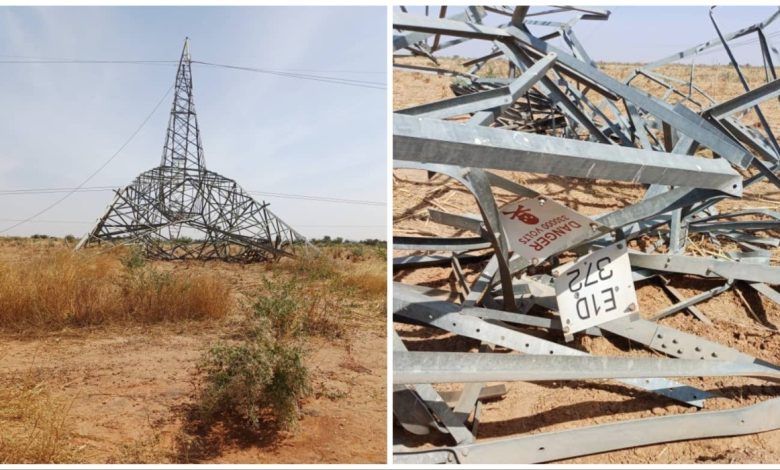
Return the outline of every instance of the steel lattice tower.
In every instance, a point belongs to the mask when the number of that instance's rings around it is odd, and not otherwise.
[[[194,105],[189,40],[186,38],[179,63],[175,85],[175,92],[160,165],[139,175],[132,183],[116,191],[114,199],[92,230],[81,239],[76,249],[104,241],[139,244],[143,246],[148,257],[160,259],[219,259],[229,261],[264,261],[292,255],[291,246],[297,242],[307,243],[305,238],[273,214],[266,203],[258,203],[234,181],[206,169],[201,139]]]

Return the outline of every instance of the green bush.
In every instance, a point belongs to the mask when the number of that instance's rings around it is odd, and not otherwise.
[[[293,338],[299,336],[304,327],[304,317],[301,313],[302,305],[301,287],[295,279],[287,281],[271,280],[265,279],[264,281],[267,293],[258,297],[253,306],[255,320],[261,320],[260,324],[254,326],[256,336],[268,327],[263,320],[267,320],[276,339]]]
[[[133,270],[144,266],[146,262],[145,256],[143,255],[142,251],[139,247],[135,246],[131,246],[128,252],[122,256],[120,259],[123,265],[128,269]]]
[[[300,282],[295,279],[285,280],[269,280],[265,279],[266,292],[258,297],[253,306],[253,316],[249,330],[250,336],[258,337],[271,331],[276,340],[286,340],[297,339],[304,335],[313,335],[331,338],[339,338],[343,336],[344,326],[333,316],[333,312],[341,306],[332,302],[326,291],[312,293],[305,290]]]
[[[310,392],[308,372],[303,363],[302,351],[298,348],[280,343],[259,340],[245,342],[238,345],[217,345],[206,354],[199,367],[205,376],[205,386],[198,401],[201,417],[207,425],[223,418],[235,418],[256,429],[270,425],[282,429],[294,427],[298,420],[300,400]]]

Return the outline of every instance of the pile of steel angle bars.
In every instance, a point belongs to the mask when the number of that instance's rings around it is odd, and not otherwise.
[[[717,38],[639,68],[623,82],[600,71],[573,32],[578,21],[607,21],[610,12],[570,7],[467,7],[458,12],[426,8],[426,15],[415,15],[402,8],[393,17],[395,59],[410,55],[426,58],[429,66],[396,59],[396,72],[411,71],[451,76],[455,97],[398,110],[393,115],[394,167],[444,175],[468,189],[478,206],[479,214],[453,213],[431,208],[428,220],[470,233],[468,237],[394,236],[394,271],[440,266],[451,267],[455,292],[399,283],[393,285],[393,321],[429,327],[480,341],[480,351],[409,351],[397,332],[393,341],[393,409],[396,425],[394,456],[397,463],[523,463],[544,462],[663,442],[757,433],[780,428],[780,397],[730,410],[708,411],[706,403],[718,390],[701,390],[679,381],[688,377],[749,377],[768,382],[780,380],[780,367],[732,348],[657,322],[686,310],[704,324],[713,324],[695,305],[738,286],[779,304],[780,268],[770,265],[771,249],[780,246],[780,239],[759,234],[780,229],[780,212],[762,208],[719,213],[718,202],[742,196],[743,189],[765,180],[780,187],[780,148],[760,104],[780,97],[780,85],[773,64],[777,54],[763,30],[778,17],[778,11],[763,22],[724,35],[717,26],[715,9],[709,12]],[[476,440],[481,402],[504,395],[504,381],[577,381],[610,380],[666,403],[673,402],[702,410],[690,413],[521,436]],[[507,170],[579,178],[620,181],[646,185],[646,195],[637,203],[590,218],[491,170]],[[689,81],[663,75],[658,68],[716,48],[725,48],[745,93],[718,103],[694,83],[693,64]],[[569,345],[578,334],[602,336],[603,332],[659,354],[647,357],[598,357]],[[731,51],[732,40],[757,35],[765,66],[766,83],[751,90]],[[440,59],[448,48],[466,41],[488,41],[491,53],[465,62],[468,72],[443,68]],[[677,303],[657,313],[641,312],[633,283],[648,280],[656,280]],[[687,299],[668,282],[676,274],[721,279],[714,288]],[[691,255],[690,237],[699,234],[716,244],[728,239],[739,248],[720,257]],[[477,74],[490,61],[507,61],[507,78],[483,78]],[[433,446],[408,437],[445,434],[450,444]],[[651,95],[636,86],[640,78],[662,86],[663,96]],[[481,272],[473,282],[467,282],[463,266],[481,263]],[[494,194],[496,188],[512,193],[516,199],[499,207]],[[442,392],[434,384],[465,384],[460,392]],[[538,18],[551,12],[572,15],[566,22]],[[762,126],[748,126],[741,119],[750,112],[758,116]],[[643,252],[631,241],[641,237],[655,241]],[[777,326],[756,317],[757,327],[777,331]],[[539,338],[540,329],[557,341]],[[497,346],[512,353],[493,352]]]

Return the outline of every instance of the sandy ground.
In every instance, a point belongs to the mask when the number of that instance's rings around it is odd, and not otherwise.
[[[480,421],[478,439],[544,432],[623,420],[696,411],[661,398],[607,382],[590,383],[507,383],[508,392],[505,398],[485,404]],[[745,288],[737,288],[697,305],[715,324],[708,327],[686,312],[664,319],[661,323],[712,340],[774,363],[780,363],[780,307]],[[567,463],[767,463],[780,461],[780,430],[757,435],[664,444],[571,459]],[[439,174],[429,181],[424,172],[395,169],[393,185],[394,235],[447,236],[470,236],[464,232],[431,222],[427,215],[428,208],[458,213],[478,213],[473,197],[461,186]],[[530,187],[586,215],[595,215],[638,202],[644,193],[644,187],[628,183],[595,181],[516,172],[498,171],[500,175]],[[692,379],[683,381],[704,389],[719,392],[722,397],[707,401],[706,410],[728,409],[762,401],[780,395],[780,387],[751,379]],[[449,87],[450,78],[395,69],[394,73],[393,106],[398,109],[454,96]],[[412,350],[476,351],[479,343],[430,329],[397,324],[396,328]],[[740,91],[734,72],[726,68],[702,67],[697,70],[698,84],[718,100],[737,95]],[[601,355],[630,355],[661,356],[620,339],[578,336],[571,345],[581,350]],[[722,211],[751,207],[780,208],[780,194],[774,186],[763,182],[750,188],[743,199],[725,201],[717,206]],[[450,268],[431,268],[413,271],[399,271],[394,274],[394,281],[452,290],[456,284]],[[641,314],[647,317],[674,303],[657,283],[649,281],[637,284]],[[719,285],[718,281],[682,276],[668,276],[676,288],[687,297]],[[735,246],[724,242],[721,249],[694,238],[690,254],[733,250]],[[633,66],[622,64],[603,64],[602,69],[617,78],[624,78]],[[772,126],[780,124],[780,110],[774,101],[763,110]],[[667,67],[661,72],[685,78],[688,67]],[[433,442],[416,439],[404,442],[411,445],[450,444],[446,439]],[[757,69],[746,70],[751,85],[763,78]],[[473,281],[482,266],[478,265],[466,268],[469,281]],[[496,196],[500,205],[514,198],[499,189]],[[412,63],[432,65],[423,59],[401,59]],[[443,59],[443,67],[456,68],[453,60]],[[747,115],[743,121],[755,126],[755,115]],[[495,67],[489,72],[501,76],[501,67]],[[780,251],[773,250],[773,259],[776,264]],[[638,248],[649,240],[640,238]],[[411,254],[397,251],[394,256]],[[458,389],[454,385],[443,389]]]
[[[123,328],[114,326],[86,329],[72,329],[30,337],[0,333],[0,377],[5,381],[33,375],[58,399],[69,405],[67,420],[74,432],[79,461],[91,463],[164,463],[187,462],[214,463],[381,463],[386,461],[386,344],[384,314],[357,308],[358,314],[345,320],[346,332],[343,338],[331,340],[315,337],[308,340],[306,361],[311,377],[312,393],[302,405],[303,416],[296,430],[281,434],[249,434],[218,429],[214,435],[194,436],[182,432],[188,410],[198,391],[197,364],[203,352],[219,340],[229,340],[235,333],[235,318],[220,323],[189,322]],[[241,291],[257,285],[268,275],[263,265],[234,265],[216,262],[189,263],[160,263],[159,267],[174,270],[217,270]],[[0,261],[19,255],[2,246],[0,250]],[[198,447],[192,446],[193,439],[200,439]]]

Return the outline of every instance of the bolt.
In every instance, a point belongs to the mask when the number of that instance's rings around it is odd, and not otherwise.
[[[577,292],[574,293],[574,298],[577,299],[579,299],[579,293]]]
[[[565,333],[569,333],[570,331],[570,327],[566,326],[564,326],[563,331]]]
[[[636,311],[637,307],[635,303],[631,303],[628,307],[628,309],[631,313],[632,312]]]
[[[623,245],[622,243],[618,243],[617,245],[617,249],[623,249]]]
[[[559,277],[561,273],[559,270],[553,270],[551,274],[552,274],[553,277]]]
[[[534,265],[534,266],[539,264],[539,259],[537,258],[533,258],[531,261],[532,265]]]
[[[464,457],[469,455],[469,449],[467,448],[465,448],[461,450],[463,451],[461,452]]]
[[[546,201],[546,199],[542,197],[539,197],[538,200],[540,206],[544,205],[544,204]]]
[[[590,227],[592,231],[596,231],[598,229],[598,225],[596,223],[592,223],[591,222]]]

